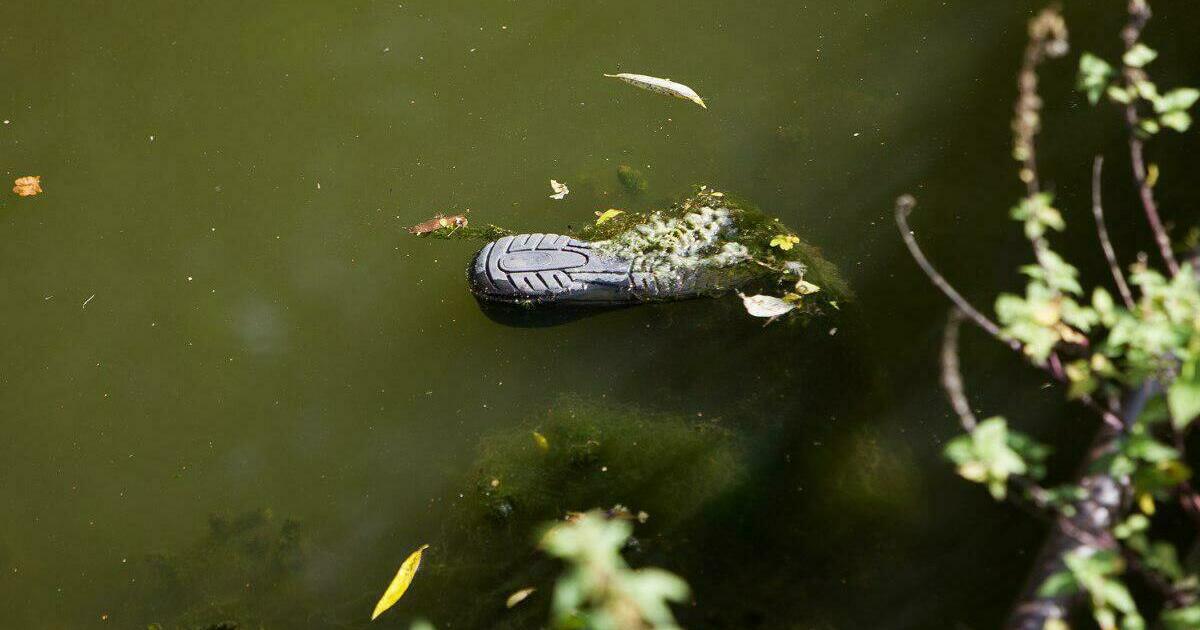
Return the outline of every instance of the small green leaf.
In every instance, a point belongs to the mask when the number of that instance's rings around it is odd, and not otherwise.
[[[1156,84],[1151,81],[1142,79],[1133,84],[1133,88],[1138,95],[1142,98],[1153,102],[1154,101],[1159,99],[1160,97]]]
[[[1164,611],[1160,618],[1163,625],[1164,630],[1193,630],[1200,627],[1200,605],[1193,605],[1184,608],[1180,608]]]
[[[1078,584],[1071,572],[1067,571],[1060,571],[1051,575],[1043,582],[1038,591],[1038,596],[1046,598],[1056,598],[1072,594],[1078,591]]]
[[[1122,58],[1123,63],[1131,67],[1137,68],[1141,68],[1153,61],[1159,55],[1156,51],[1141,43],[1138,43],[1126,52]]]
[[[1170,91],[1155,100],[1153,104],[1156,112],[1161,114],[1172,111],[1185,111],[1191,108],[1200,98],[1200,90],[1192,88],[1179,88]]]
[[[1134,93],[1116,86],[1110,86],[1106,92],[1107,96],[1113,101],[1122,104],[1127,104],[1131,103],[1135,95]]]
[[[1102,59],[1090,53],[1085,53],[1081,55],[1077,88],[1086,93],[1089,101],[1093,105],[1097,104],[1101,96],[1105,91],[1111,78],[1115,75],[1112,66]]]
[[[1168,389],[1168,406],[1171,413],[1174,426],[1178,429],[1186,428],[1200,413],[1200,373],[1194,360],[1182,367],[1179,375]]]
[[[1185,111],[1177,111],[1170,111],[1160,116],[1159,121],[1162,126],[1169,128],[1181,133],[1185,132],[1190,128],[1192,121],[1190,114]]]

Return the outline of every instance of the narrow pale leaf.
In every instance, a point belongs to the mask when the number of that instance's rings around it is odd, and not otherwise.
[[[619,209],[609,209],[602,212],[597,212],[595,213],[597,217],[595,224],[600,225],[610,220],[623,213],[623,211]]]
[[[371,619],[374,620],[394,605],[405,593],[412,581],[420,565],[423,551],[430,546],[426,544],[414,551],[403,563],[375,607]]]
[[[665,94],[693,102],[706,109],[703,99],[690,87],[670,80],[639,74],[621,73],[619,74],[605,74],[604,76],[619,79],[637,87],[658,93]]]
[[[533,593],[537,589],[533,587],[526,587],[511,594],[506,601],[506,607],[510,609],[514,607],[523,601]]]

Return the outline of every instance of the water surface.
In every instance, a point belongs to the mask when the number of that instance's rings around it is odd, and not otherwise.
[[[117,8],[101,3],[34,2],[0,31],[1,168],[8,178],[42,175],[43,196],[0,199],[0,596],[7,626],[35,628],[194,627],[231,618],[285,628],[363,627],[372,604],[404,556],[422,542],[435,544],[410,596],[376,625],[399,628],[421,615],[444,627],[537,626],[552,573],[530,550],[530,531],[479,518],[477,483],[498,460],[526,461],[489,447],[573,412],[637,420],[606,440],[643,439],[645,455],[628,446],[630,467],[676,478],[691,501],[668,501],[651,478],[635,486],[595,481],[592,499],[651,511],[642,561],[672,568],[694,585],[695,604],[680,611],[688,627],[841,628],[991,627],[1009,606],[1039,539],[1037,525],[954,478],[937,451],[955,430],[936,385],[936,351],[944,305],[906,257],[890,219],[891,198],[908,190],[920,195],[917,231],[950,276],[982,303],[1018,282],[1009,270],[1028,256],[1004,211],[1021,191],[1008,162],[1009,100],[1031,2],[908,1],[758,2],[213,2],[194,4],[131,0]],[[782,218],[839,265],[859,296],[833,322],[762,328],[729,299],[615,310],[556,326],[513,327],[487,317],[465,289],[464,270],[475,244],[411,239],[401,229],[446,209],[527,231],[563,230],[608,207],[647,208],[682,196],[698,183],[736,192]],[[1065,247],[1102,280],[1087,221],[1086,180],[1092,153],[1110,152],[1113,173],[1122,168],[1113,112],[1093,112],[1070,90],[1072,70],[1066,61],[1046,72],[1055,144],[1043,157],[1053,185],[1078,227]],[[981,338],[967,337],[964,362],[975,400],[985,413],[1004,413],[1071,452],[1087,440],[1047,429],[1050,419],[1078,415],[1032,373]],[[1113,53],[1120,8],[1067,7],[1077,46]],[[641,91],[600,75],[620,71],[670,77],[698,89],[710,109]],[[544,592],[514,614],[502,611],[505,581],[539,580]],[[1181,169],[1164,171],[1165,203],[1185,207],[1200,196]],[[1123,251],[1146,243],[1131,214],[1112,211]],[[620,163],[643,170],[650,190],[630,197],[615,178]],[[1161,2],[1165,24],[1187,25],[1192,8]],[[1177,39],[1163,59],[1195,59],[1197,45]],[[1196,70],[1163,63],[1163,76],[1197,83]],[[565,201],[548,200],[550,177],[571,184]],[[682,437],[713,426],[723,438],[693,444]],[[1176,138],[1155,150],[1183,155],[1195,140]],[[675,461],[668,436],[696,449]],[[1166,42],[1176,31],[1160,23],[1149,35]]]

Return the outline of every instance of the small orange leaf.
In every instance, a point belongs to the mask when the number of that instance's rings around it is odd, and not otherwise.
[[[14,182],[14,187],[12,191],[23,197],[38,195],[43,191],[40,185],[40,176],[26,176],[18,178]]]

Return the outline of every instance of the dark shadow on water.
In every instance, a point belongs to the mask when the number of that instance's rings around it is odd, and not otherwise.
[[[506,304],[477,299],[481,310],[492,321],[507,326],[521,328],[541,328],[557,326],[573,322],[596,315],[634,307],[639,304],[596,306],[552,305],[534,305]]]

